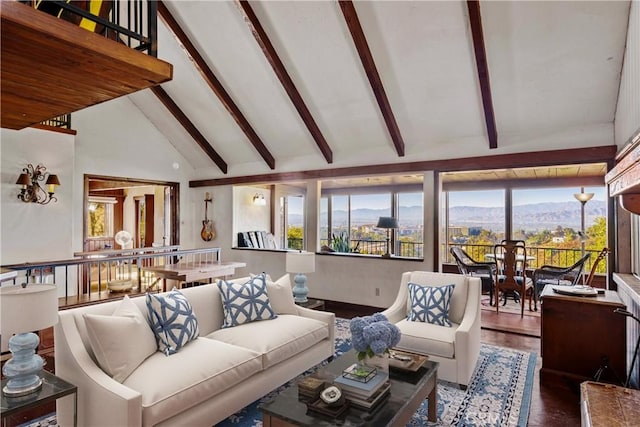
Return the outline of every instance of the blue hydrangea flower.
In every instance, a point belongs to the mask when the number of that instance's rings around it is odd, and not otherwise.
[[[374,315],[361,317],[356,317],[351,320],[350,325],[353,346],[355,350],[359,352],[359,360],[367,354],[381,354],[387,351],[388,349],[397,345],[400,340],[401,334],[399,328],[395,325],[389,322],[387,318],[381,313],[375,313]]]

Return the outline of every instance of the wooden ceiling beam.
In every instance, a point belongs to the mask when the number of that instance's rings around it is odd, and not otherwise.
[[[477,69],[477,73],[480,87],[485,118],[485,120],[490,149],[494,149],[498,147],[498,139],[490,84],[490,80],[485,48],[480,8],[479,0],[468,0],[467,4],[472,37]]]
[[[275,160],[273,156],[247,120],[244,115],[196,48],[162,1],[158,1],[158,13],[162,20],[173,33],[176,38],[183,47],[187,55],[203,78],[221,102],[269,167],[275,170]]]
[[[605,146],[573,149],[554,150],[463,158],[385,164],[289,172],[190,181],[188,187],[198,187],[243,184],[258,184],[313,179],[326,179],[340,177],[378,175],[405,174],[415,172],[435,171],[441,172],[479,170],[544,166],[551,166],[586,163],[607,162],[615,158],[617,148],[614,144]]]
[[[317,125],[295,85],[261,24],[247,0],[235,0],[236,4],[251,32],[287,93],[300,116],[327,162],[328,163],[333,163],[333,153]]]
[[[226,174],[228,169],[227,163],[223,160],[211,145],[173,100],[160,86],[155,86],[150,88],[156,96],[165,106],[208,156],[219,168],[222,172]]]
[[[405,153],[405,145],[383,85],[367,41],[359,20],[354,4],[351,0],[340,0],[339,4],[365,71],[381,112],[397,153],[401,158]]]

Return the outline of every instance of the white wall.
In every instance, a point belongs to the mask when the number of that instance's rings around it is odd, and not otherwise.
[[[184,248],[194,247],[198,234],[194,233],[195,228],[193,210],[188,183],[193,174],[193,169],[171,144],[128,98],[124,97],[109,101],[72,114],[72,128],[77,130],[75,155],[76,163],[74,170],[76,182],[81,183],[74,188],[73,222],[74,228],[81,231],[73,234],[73,247],[78,252],[82,247],[82,217],[83,191],[82,184],[84,174],[88,174],[176,182],[180,183],[180,245]],[[177,170],[173,164],[178,164]]]
[[[237,186],[233,188],[233,224],[230,224],[234,234],[233,245],[237,245],[237,232],[258,231],[271,231],[270,196],[270,192],[261,187],[243,186]],[[262,194],[266,202],[265,206],[260,206],[252,204],[253,198],[257,194]]]
[[[66,259],[73,257],[72,240],[74,228],[70,219],[73,215],[74,203],[73,197],[75,184],[74,163],[74,135],[40,130],[31,128],[19,131],[2,129],[0,149],[1,164],[0,221],[1,227],[0,250],[0,263],[5,264]],[[45,166],[48,172],[58,175],[61,184],[56,190],[55,196],[58,200],[45,205],[21,202],[17,197],[21,188],[15,183],[22,170],[29,162],[34,166],[41,164]]]
[[[640,1],[632,1],[630,7],[629,23],[625,53],[615,119],[615,143],[621,148],[634,133],[640,129]]]

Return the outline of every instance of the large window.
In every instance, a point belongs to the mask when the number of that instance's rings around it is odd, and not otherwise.
[[[424,215],[422,191],[403,191],[398,187],[388,190],[372,187],[365,187],[348,190],[336,190],[324,191],[321,200],[321,209],[320,244],[326,250],[359,254],[381,255],[387,253],[387,231],[390,239],[391,254],[395,256],[423,258],[423,221]],[[377,227],[378,218],[392,216],[398,220],[398,229],[388,231]]]
[[[485,255],[491,252],[493,245],[506,238],[526,241],[528,254],[536,258],[528,266],[534,268],[544,265],[569,266],[579,260],[584,253],[593,253],[586,267],[589,268],[602,248],[607,247],[606,210],[606,192],[604,187],[550,187],[546,188],[511,188],[476,191],[460,191],[450,190],[443,193],[443,202],[445,217],[443,224],[443,241],[442,262],[452,262],[449,253],[450,246],[460,246],[479,262],[485,260]],[[581,192],[593,193],[593,197],[583,205],[574,195]],[[606,263],[601,263],[598,268],[601,273],[605,271]]]

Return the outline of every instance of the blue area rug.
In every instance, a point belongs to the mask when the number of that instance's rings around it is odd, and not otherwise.
[[[457,385],[442,381],[438,382],[438,423],[428,422],[427,413],[428,404],[426,400],[414,415],[408,426],[515,426],[522,427],[526,426],[530,407],[536,354],[489,345],[481,344],[480,356],[470,384],[466,391],[461,391]],[[216,425],[220,427],[262,427],[262,417],[258,405],[275,397],[278,393],[303,376],[313,373],[313,368]],[[344,319],[336,319],[336,356],[351,349],[349,322]],[[29,427],[56,427],[55,413],[25,425]]]
[[[461,391],[457,385],[442,381],[438,382],[438,423],[428,422],[427,413],[428,404],[426,400],[414,415],[408,426],[526,426],[531,402],[536,354],[517,350],[481,344],[480,356],[467,391]],[[315,369],[312,369],[272,392],[217,425],[219,427],[262,427],[262,415],[257,406],[262,402],[272,399],[281,391],[304,376],[313,373]],[[336,319],[336,356],[351,349],[349,321],[344,319]]]

